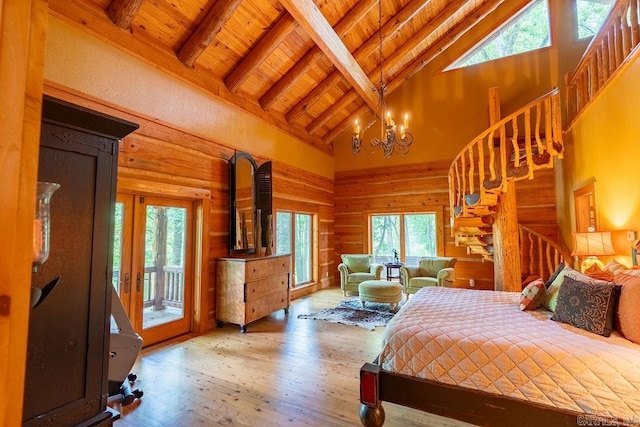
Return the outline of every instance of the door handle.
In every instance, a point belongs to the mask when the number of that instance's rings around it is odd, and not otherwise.
[[[136,288],[137,292],[140,292],[142,287],[141,286],[141,276],[139,272],[137,274],[136,284]]]
[[[130,284],[131,280],[129,272],[125,274],[124,283],[124,293],[129,293],[130,289]]]

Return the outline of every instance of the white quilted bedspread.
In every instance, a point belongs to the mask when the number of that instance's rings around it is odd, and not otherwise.
[[[519,311],[519,293],[467,290],[429,286],[414,294],[388,325],[385,331],[382,351],[379,358],[381,366],[385,370],[526,400],[578,412],[618,418],[640,424],[640,346],[625,339],[615,332],[608,339],[550,319],[552,313],[542,309],[531,311]]]

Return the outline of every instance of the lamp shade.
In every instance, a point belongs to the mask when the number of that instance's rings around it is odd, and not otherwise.
[[[615,255],[616,253],[613,247],[611,236],[611,232],[591,232],[587,233],[573,233],[573,248],[572,256],[590,256]]]

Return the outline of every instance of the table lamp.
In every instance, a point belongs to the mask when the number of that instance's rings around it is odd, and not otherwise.
[[[581,265],[581,271],[583,272],[594,265],[597,265],[600,269],[604,269],[604,264],[596,257],[600,256],[611,255],[616,255],[611,238],[611,232],[596,231],[598,232],[587,232],[573,233],[573,248],[572,256],[586,257]]]

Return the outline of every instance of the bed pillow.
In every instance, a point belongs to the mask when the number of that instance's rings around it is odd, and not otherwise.
[[[621,272],[620,274],[616,274],[614,278],[614,283],[622,286],[616,317],[616,329],[627,339],[636,343],[640,344],[640,275],[628,274],[628,272]]]
[[[592,333],[608,337],[613,329],[613,320],[619,297],[621,286],[613,283],[597,284],[584,282],[565,276],[559,290],[556,309],[552,317],[553,320],[569,324]]]
[[[544,298],[546,289],[544,282],[539,278],[529,283],[523,290],[520,297],[520,302],[519,306],[520,310],[532,310],[537,308],[542,302]]]
[[[611,282],[614,276],[612,272],[606,270],[602,270],[597,264],[593,264],[593,265],[584,271],[584,274],[592,278],[600,280],[604,280],[610,282]]]
[[[558,295],[558,292],[565,276],[568,276],[572,278],[583,282],[595,284],[607,284],[609,282],[592,278],[577,271],[570,267],[565,265],[561,271],[556,276],[550,285],[547,289],[544,301],[543,301],[542,305],[549,310],[555,312]]]
[[[618,262],[614,259],[613,259],[607,263],[602,270],[610,272],[611,274],[615,275],[624,270],[629,269],[626,266]]]
[[[545,282],[545,287],[549,288],[551,284],[556,278],[563,270],[565,266],[565,264],[564,263],[560,263],[554,272]]]

